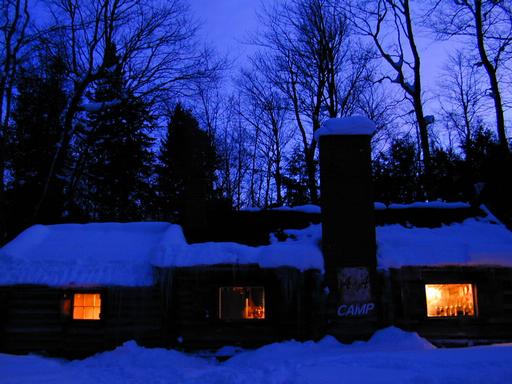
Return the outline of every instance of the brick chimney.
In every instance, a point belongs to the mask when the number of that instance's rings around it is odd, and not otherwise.
[[[375,124],[365,117],[355,116],[353,117],[329,119],[314,135],[320,146],[320,181],[322,213],[322,243],[327,285],[331,293],[329,306],[332,317],[338,320],[352,319],[371,316],[375,309],[374,295],[372,283],[376,270],[376,242],[371,170],[371,152],[370,141],[375,129]]]

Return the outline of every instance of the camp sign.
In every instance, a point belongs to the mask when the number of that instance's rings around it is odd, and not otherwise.
[[[337,315],[344,318],[361,317],[367,316],[373,312],[375,308],[375,304],[372,299],[369,274],[367,268],[360,267],[341,268],[338,273],[338,282],[341,293],[341,302],[337,309]]]

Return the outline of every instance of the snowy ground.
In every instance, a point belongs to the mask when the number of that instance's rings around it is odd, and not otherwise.
[[[395,328],[389,328],[375,334],[369,342],[346,345],[338,343],[335,339],[328,337],[318,343],[308,342],[304,343],[288,342],[269,345],[253,351],[243,351],[222,364],[213,359],[197,357],[170,350],[140,348],[133,342],[129,342],[114,351],[100,354],[81,361],[70,362],[33,356],[22,356],[0,355],[0,384],[45,383],[104,384],[137,383],[143,384],[178,383],[202,383],[206,384],[243,383],[257,384],[262,383],[410,383],[422,384],[433,383],[510,383],[512,379],[512,345],[491,346],[456,349],[436,349],[415,334],[401,331]]]

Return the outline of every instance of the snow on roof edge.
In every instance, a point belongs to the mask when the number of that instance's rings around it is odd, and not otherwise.
[[[321,136],[330,136],[334,135],[338,136],[351,135],[362,135],[371,136],[375,133],[376,127],[375,123],[367,117],[357,115],[343,118],[329,118],[314,134],[315,141],[319,141]]]

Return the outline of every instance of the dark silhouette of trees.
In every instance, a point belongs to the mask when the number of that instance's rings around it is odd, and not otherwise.
[[[295,147],[287,159],[283,177],[284,195],[284,203],[289,206],[305,205],[309,203],[309,196],[307,186],[306,171],[306,167],[303,153],[300,149],[300,147]]]
[[[316,156],[317,143],[313,138],[313,133],[319,129],[324,119],[328,117],[338,117],[354,114],[357,110],[357,102],[365,86],[369,86],[368,75],[369,63],[374,53],[350,38],[349,21],[340,3],[326,0],[294,0],[281,3],[272,8],[266,9],[262,18],[263,30],[253,42],[261,48],[261,53],[253,62],[256,70],[268,77],[268,81],[285,96],[303,150],[306,168],[310,202],[318,203]]]
[[[403,136],[393,140],[388,150],[379,154],[373,162],[373,174],[375,186],[374,189],[375,200],[387,203],[399,202],[402,203],[408,203],[416,201],[420,199],[422,195],[420,181],[421,171],[418,151],[415,141],[409,136]]]
[[[109,69],[106,76],[95,83],[95,88],[88,103],[82,106],[87,112],[87,121],[78,130],[76,150],[76,157],[71,175],[67,197],[68,208],[73,214],[97,221],[114,221],[141,220],[145,218],[145,209],[150,202],[150,179],[153,153],[149,150],[153,140],[148,136],[152,129],[152,118],[148,110],[148,106],[128,88],[115,46],[106,47],[105,60]]]
[[[421,58],[416,40],[415,29],[411,7],[409,0],[378,0],[366,1],[355,0],[350,2],[350,16],[355,29],[372,40],[379,54],[391,70],[392,74],[384,76],[381,80],[387,80],[400,86],[406,98],[412,106],[418,130],[418,138],[421,150],[423,168],[422,172],[427,195],[432,184],[430,167],[431,157],[431,148],[429,126],[433,121],[424,111],[423,84],[421,74]],[[390,35],[394,36],[389,43]]]
[[[80,120],[86,112],[82,106],[84,101],[97,82],[109,76],[109,60],[104,55],[110,45],[114,44],[125,76],[127,89],[155,109],[168,98],[184,92],[190,81],[208,77],[217,71],[218,67],[208,59],[211,54],[208,50],[197,49],[196,38],[197,26],[191,18],[186,5],[180,0],[173,0],[159,3],[145,0],[124,0],[112,2],[108,0],[57,0],[52,3],[51,11],[55,18],[55,24],[44,37],[44,43],[53,49],[65,51],[68,77],[69,98],[62,116],[64,129],[50,168],[36,211],[43,205],[52,183],[56,181],[56,172],[63,160],[63,156],[75,140]]]
[[[286,100],[283,94],[273,88],[267,77],[255,68],[242,71],[239,83],[239,87],[242,99],[242,106],[238,111],[246,122],[251,126],[254,139],[255,151],[254,156],[261,158],[260,169],[250,170],[253,174],[258,171],[262,173],[265,181],[263,204],[265,207],[274,203],[280,207],[283,203],[283,178],[282,173],[284,149],[292,136],[289,127],[286,123],[288,113]]]
[[[317,147],[314,134],[328,118],[361,114],[375,121],[379,131],[373,138],[374,174],[376,199],[386,202],[411,202],[424,199],[463,200],[489,204],[501,218],[512,217],[510,170],[512,166],[505,122],[512,48],[512,13],[508,1],[476,0],[420,4],[407,0],[283,0],[263,9],[259,33],[249,40],[255,50],[239,74],[235,88],[225,86],[229,78],[219,71],[228,61],[216,59],[211,50],[199,48],[196,25],[182,0],[155,2],[147,0],[57,0],[47,3],[54,23],[31,23],[28,0],[5,0],[0,24],[0,243],[9,229],[9,236],[36,222],[112,220],[173,220],[190,227],[202,220],[211,224],[220,211],[228,217],[231,209],[319,203]],[[438,94],[440,119],[425,115],[426,98],[421,78],[422,54],[417,43],[417,19],[425,8],[431,12],[425,17],[440,39],[455,36],[467,45],[446,63],[449,67]],[[188,232],[206,234],[202,225]],[[487,131],[495,114],[496,130]],[[184,100],[189,110],[175,100]]]
[[[8,205],[6,199],[6,178],[7,146],[10,139],[8,130],[11,119],[12,105],[16,78],[23,60],[24,49],[29,41],[29,36],[28,32],[30,21],[29,4],[29,0],[4,0],[2,3],[2,11],[0,14],[0,245],[4,241],[8,229],[6,220]]]
[[[37,218],[33,216],[38,199],[44,187],[45,177],[51,165],[53,154],[56,149],[63,129],[60,118],[62,112],[66,105],[67,95],[64,89],[65,69],[64,63],[58,58],[41,57],[34,61],[31,65],[20,72],[15,85],[17,90],[17,94],[14,99],[14,109],[12,113],[12,123],[9,131],[7,148],[8,152],[10,180],[8,186],[9,220],[10,224],[9,231],[11,235],[24,228],[35,221],[46,223],[59,221],[62,217],[64,194],[64,181],[66,174],[66,169],[62,166],[57,172],[59,179],[48,192],[48,197]]]
[[[204,131],[200,129],[197,121],[190,111],[185,109],[181,104],[177,104],[170,117],[166,135],[160,145],[159,164],[157,168],[157,197],[158,217],[163,220],[181,221],[186,210],[204,205],[202,203],[215,200],[218,196],[214,186],[216,177],[215,172],[218,166],[218,158],[212,138]]]
[[[440,95],[441,106],[449,134],[455,134],[458,143],[465,153],[472,145],[472,140],[481,128],[486,107],[486,97],[482,79],[477,67],[473,65],[473,60],[464,52],[458,51],[450,58],[445,70],[445,74],[442,79],[442,89]]]
[[[488,78],[489,89],[486,94],[493,99],[496,124],[496,130],[501,147],[504,152],[510,152],[505,124],[504,108],[505,110],[504,91],[505,87],[504,78],[505,71],[510,77],[510,69],[507,64],[512,59],[512,4],[508,1],[482,0],[461,0],[446,2],[436,2],[429,19],[429,24],[437,34],[439,38],[446,39],[456,36],[465,37],[476,49],[478,53],[478,59],[473,63],[477,66],[483,68]]]

